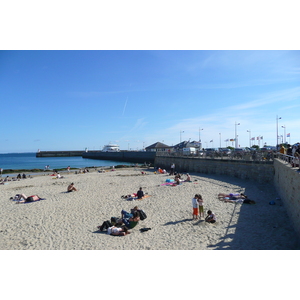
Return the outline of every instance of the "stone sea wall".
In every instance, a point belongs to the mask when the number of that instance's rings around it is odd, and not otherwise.
[[[297,172],[297,170],[281,160],[275,159],[274,162],[275,175],[274,176],[274,184],[277,191],[284,205],[291,220],[292,220],[293,226],[299,237],[300,237],[300,172]]]
[[[274,166],[272,161],[259,162],[251,161],[240,160],[212,159],[201,159],[186,157],[169,157],[157,156],[155,160],[155,166],[163,169],[170,170],[171,163],[175,163],[177,171],[182,172],[194,172],[208,174],[218,174],[223,175],[223,174],[240,178],[244,179],[257,180],[261,182],[273,182],[274,174]]]

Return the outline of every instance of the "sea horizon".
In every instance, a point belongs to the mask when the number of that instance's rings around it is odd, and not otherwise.
[[[126,162],[106,160],[90,159],[79,156],[67,157],[36,157],[36,152],[15,152],[13,153],[0,153],[0,169],[7,170],[26,170],[39,169],[44,170],[45,166],[49,166],[49,170],[66,168],[69,166],[72,168],[99,167],[104,167],[120,165],[132,165],[132,163]]]

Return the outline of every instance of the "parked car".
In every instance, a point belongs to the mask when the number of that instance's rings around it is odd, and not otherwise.
[[[205,153],[206,156],[213,156],[218,153],[218,148],[206,148],[204,153]]]
[[[219,152],[221,156],[229,156],[231,154],[231,150],[228,148],[219,148]]]
[[[235,148],[233,151],[233,156],[238,157],[242,157],[244,154],[244,149],[242,148]]]

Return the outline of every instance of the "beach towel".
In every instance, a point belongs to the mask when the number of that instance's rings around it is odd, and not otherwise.
[[[145,195],[145,196],[139,199],[137,197],[134,199],[138,200],[142,200],[146,198],[151,197],[151,195]]]
[[[174,179],[166,179],[166,181],[167,183],[174,182]]]

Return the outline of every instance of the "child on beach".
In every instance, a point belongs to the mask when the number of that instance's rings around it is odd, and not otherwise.
[[[216,221],[216,217],[214,213],[210,210],[208,210],[207,213],[207,217],[205,219],[206,222],[211,223],[215,223]]]
[[[198,219],[199,211],[199,205],[197,199],[198,197],[197,193],[192,200],[193,212],[193,220]]]
[[[203,199],[201,195],[199,193],[197,199],[199,206],[199,215],[201,220],[201,214],[204,218],[204,212],[203,203]]]

